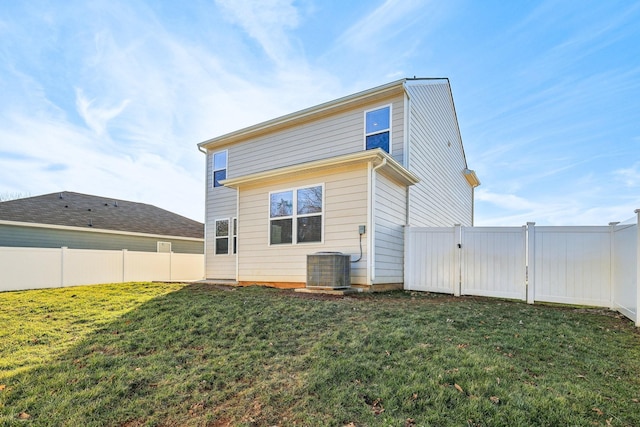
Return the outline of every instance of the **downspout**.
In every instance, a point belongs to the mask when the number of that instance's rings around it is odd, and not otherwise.
[[[370,268],[371,286],[373,286],[373,282],[375,279],[375,230],[376,218],[375,214],[376,198],[375,196],[376,192],[376,174],[377,170],[387,164],[387,159],[383,158],[381,163],[371,169],[371,207],[370,218],[371,222],[370,229],[370,236],[369,240],[370,244],[370,250],[369,254],[370,264]]]
[[[235,280],[239,283],[239,255],[240,253],[238,249],[240,236],[238,232],[238,228],[240,223],[240,189],[238,186],[236,189],[236,222],[234,225],[233,233],[234,232],[236,236],[235,246],[234,244],[233,249],[235,252],[235,262],[236,266],[235,270]]]

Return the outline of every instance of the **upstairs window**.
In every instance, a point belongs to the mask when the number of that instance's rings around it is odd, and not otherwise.
[[[270,193],[270,244],[292,244],[318,242],[322,242],[323,185],[307,187],[284,191]]]
[[[380,148],[389,153],[390,153],[390,124],[391,106],[386,106],[381,108],[365,112],[365,144],[367,150],[371,149]]]
[[[227,151],[225,150],[213,154],[213,187],[218,187],[222,186],[219,181],[226,179],[227,171]]]

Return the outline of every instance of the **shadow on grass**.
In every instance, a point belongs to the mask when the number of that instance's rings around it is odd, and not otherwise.
[[[640,425],[640,345],[636,331],[626,320],[566,309],[475,298],[463,299],[399,292],[386,295],[313,298],[267,288],[229,288],[195,284],[151,300],[92,333],[52,363],[7,379],[7,388],[0,392],[0,423],[8,425],[82,425],[86,426],[193,425],[514,425]]]

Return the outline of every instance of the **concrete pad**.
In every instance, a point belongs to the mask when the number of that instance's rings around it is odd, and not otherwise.
[[[312,288],[297,288],[293,290],[296,292],[315,294],[339,295],[346,295],[360,292],[360,290],[356,288],[345,288],[341,289],[325,288],[320,288],[316,289]]]

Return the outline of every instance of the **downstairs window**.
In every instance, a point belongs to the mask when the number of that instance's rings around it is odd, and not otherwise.
[[[323,185],[307,187],[269,193],[270,210],[269,239],[270,245],[322,242],[323,218]]]

